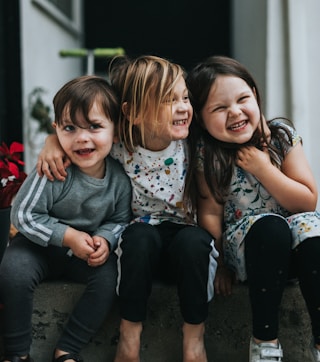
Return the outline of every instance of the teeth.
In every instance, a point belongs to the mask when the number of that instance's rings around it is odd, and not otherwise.
[[[176,120],[178,121],[173,121],[173,125],[182,125],[186,124],[186,120]]]
[[[77,153],[82,154],[88,154],[92,152],[92,149],[81,149],[83,150],[78,150]]]
[[[231,130],[235,130],[242,127],[246,124],[246,121],[241,121],[243,122],[240,122],[229,127]]]

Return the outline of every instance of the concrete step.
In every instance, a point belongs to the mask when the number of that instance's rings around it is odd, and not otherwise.
[[[248,362],[248,346],[251,333],[251,318],[247,287],[243,285],[236,285],[232,295],[228,297],[217,296],[210,305],[210,314],[206,324],[206,345],[209,362]],[[145,324],[142,339],[141,362],[182,362],[181,347],[181,320],[175,288],[170,286],[156,285],[153,290],[149,303],[148,318]],[[55,343],[67,318],[75,302],[83,290],[83,286],[78,284],[59,282],[45,282],[36,290],[35,297],[33,319],[33,343],[31,353],[36,362],[50,362]],[[286,288],[280,312],[280,332],[279,336],[284,352],[284,362],[309,362],[307,351],[311,335],[309,317],[299,288],[295,283]],[[119,330],[119,318],[116,304],[113,311],[104,323],[100,331],[84,349],[81,353],[86,362],[112,362],[115,354]]]

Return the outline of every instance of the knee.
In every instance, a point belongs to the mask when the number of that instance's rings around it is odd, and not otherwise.
[[[319,261],[320,249],[320,237],[315,237],[313,238],[309,238],[305,240],[294,249],[293,254],[293,262],[298,264],[300,267],[300,269],[307,269],[314,270],[313,275],[319,275],[320,259]]]
[[[16,290],[23,291],[27,289],[34,288],[37,284],[38,274],[34,265],[35,265],[33,260],[29,258],[29,254],[14,248],[9,247],[1,263],[0,270],[0,290],[6,290],[7,293],[11,290]]]
[[[117,257],[113,252],[109,257],[107,261],[103,264],[95,268],[92,268],[91,273],[88,278],[87,289],[91,289],[93,291],[97,291],[101,290],[102,291],[115,290],[116,283],[117,277]]]
[[[15,294],[17,291],[22,292],[29,289],[33,282],[32,276],[25,267],[21,267],[17,261],[10,263],[8,259],[6,264],[4,262],[0,269],[0,289],[1,293],[11,294],[11,290]]]
[[[271,250],[274,254],[278,250],[282,250],[290,253],[292,242],[292,236],[290,228],[286,220],[282,218],[277,216],[270,215],[262,218],[255,222],[251,228],[246,238],[246,247],[250,244],[263,251]]]
[[[130,253],[130,255],[140,255],[148,254],[155,249],[159,250],[161,244],[160,237],[155,227],[149,224],[141,223],[136,223],[129,226],[123,233],[121,239],[119,243],[119,247],[123,252]]]
[[[180,231],[175,239],[173,244],[173,248],[174,252],[183,255],[184,258],[188,258],[197,259],[203,255],[208,255],[212,252],[212,248],[213,240],[210,234],[201,228],[199,227],[186,227]]]

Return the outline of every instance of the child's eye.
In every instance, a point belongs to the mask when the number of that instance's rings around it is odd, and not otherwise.
[[[74,131],[75,129],[76,128],[72,125],[65,125],[63,129],[68,132]]]
[[[227,107],[223,106],[219,106],[215,108],[211,111],[214,112],[218,112],[223,110]]]
[[[169,99],[165,99],[164,103],[167,104],[174,104],[174,103],[179,101],[180,98],[174,98],[176,97]],[[189,96],[183,96],[182,99],[183,102],[188,102],[189,100]]]
[[[250,98],[250,96],[248,95],[244,95],[246,96],[243,96],[239,98],[239,102],[243,102]]]
[[[91,124],[89,127],[89,129],[94,130],[99,129],[102,127],[98,124]]]

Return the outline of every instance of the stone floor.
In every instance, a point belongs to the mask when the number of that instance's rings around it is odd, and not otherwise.
[[[210,305],[210,315],[206,324],[206,345],[209,362],[248,362],[248,346],[250,335],[251,323],[247,288],[243,286],[236,286],[232,296],[228,297],[217,296]],[[141,362],[182,362],[181,351],[181,320],[175,288],[166,286],[155,286],[149,303],[148,318],[145,324],[142,339]],[[53,349],[56,341],[75,301],[79,296],[83,287],[79,285],[59,282],[55,283],[42,283],[36,292],[33,317],[33,343],[31,352],[36,362],[50,362]],[[308,362],[307,349],[310,338],[309,318],[306,312],[305,305],[297,285],[291,285],[286,288],[280,312],[280,333],[279,337],[285,354],[283,362]],[[112,362],[114,357],[118,338],[119,317],[116,305],[99,332],[83,350],[82,355],[86,362]]]

